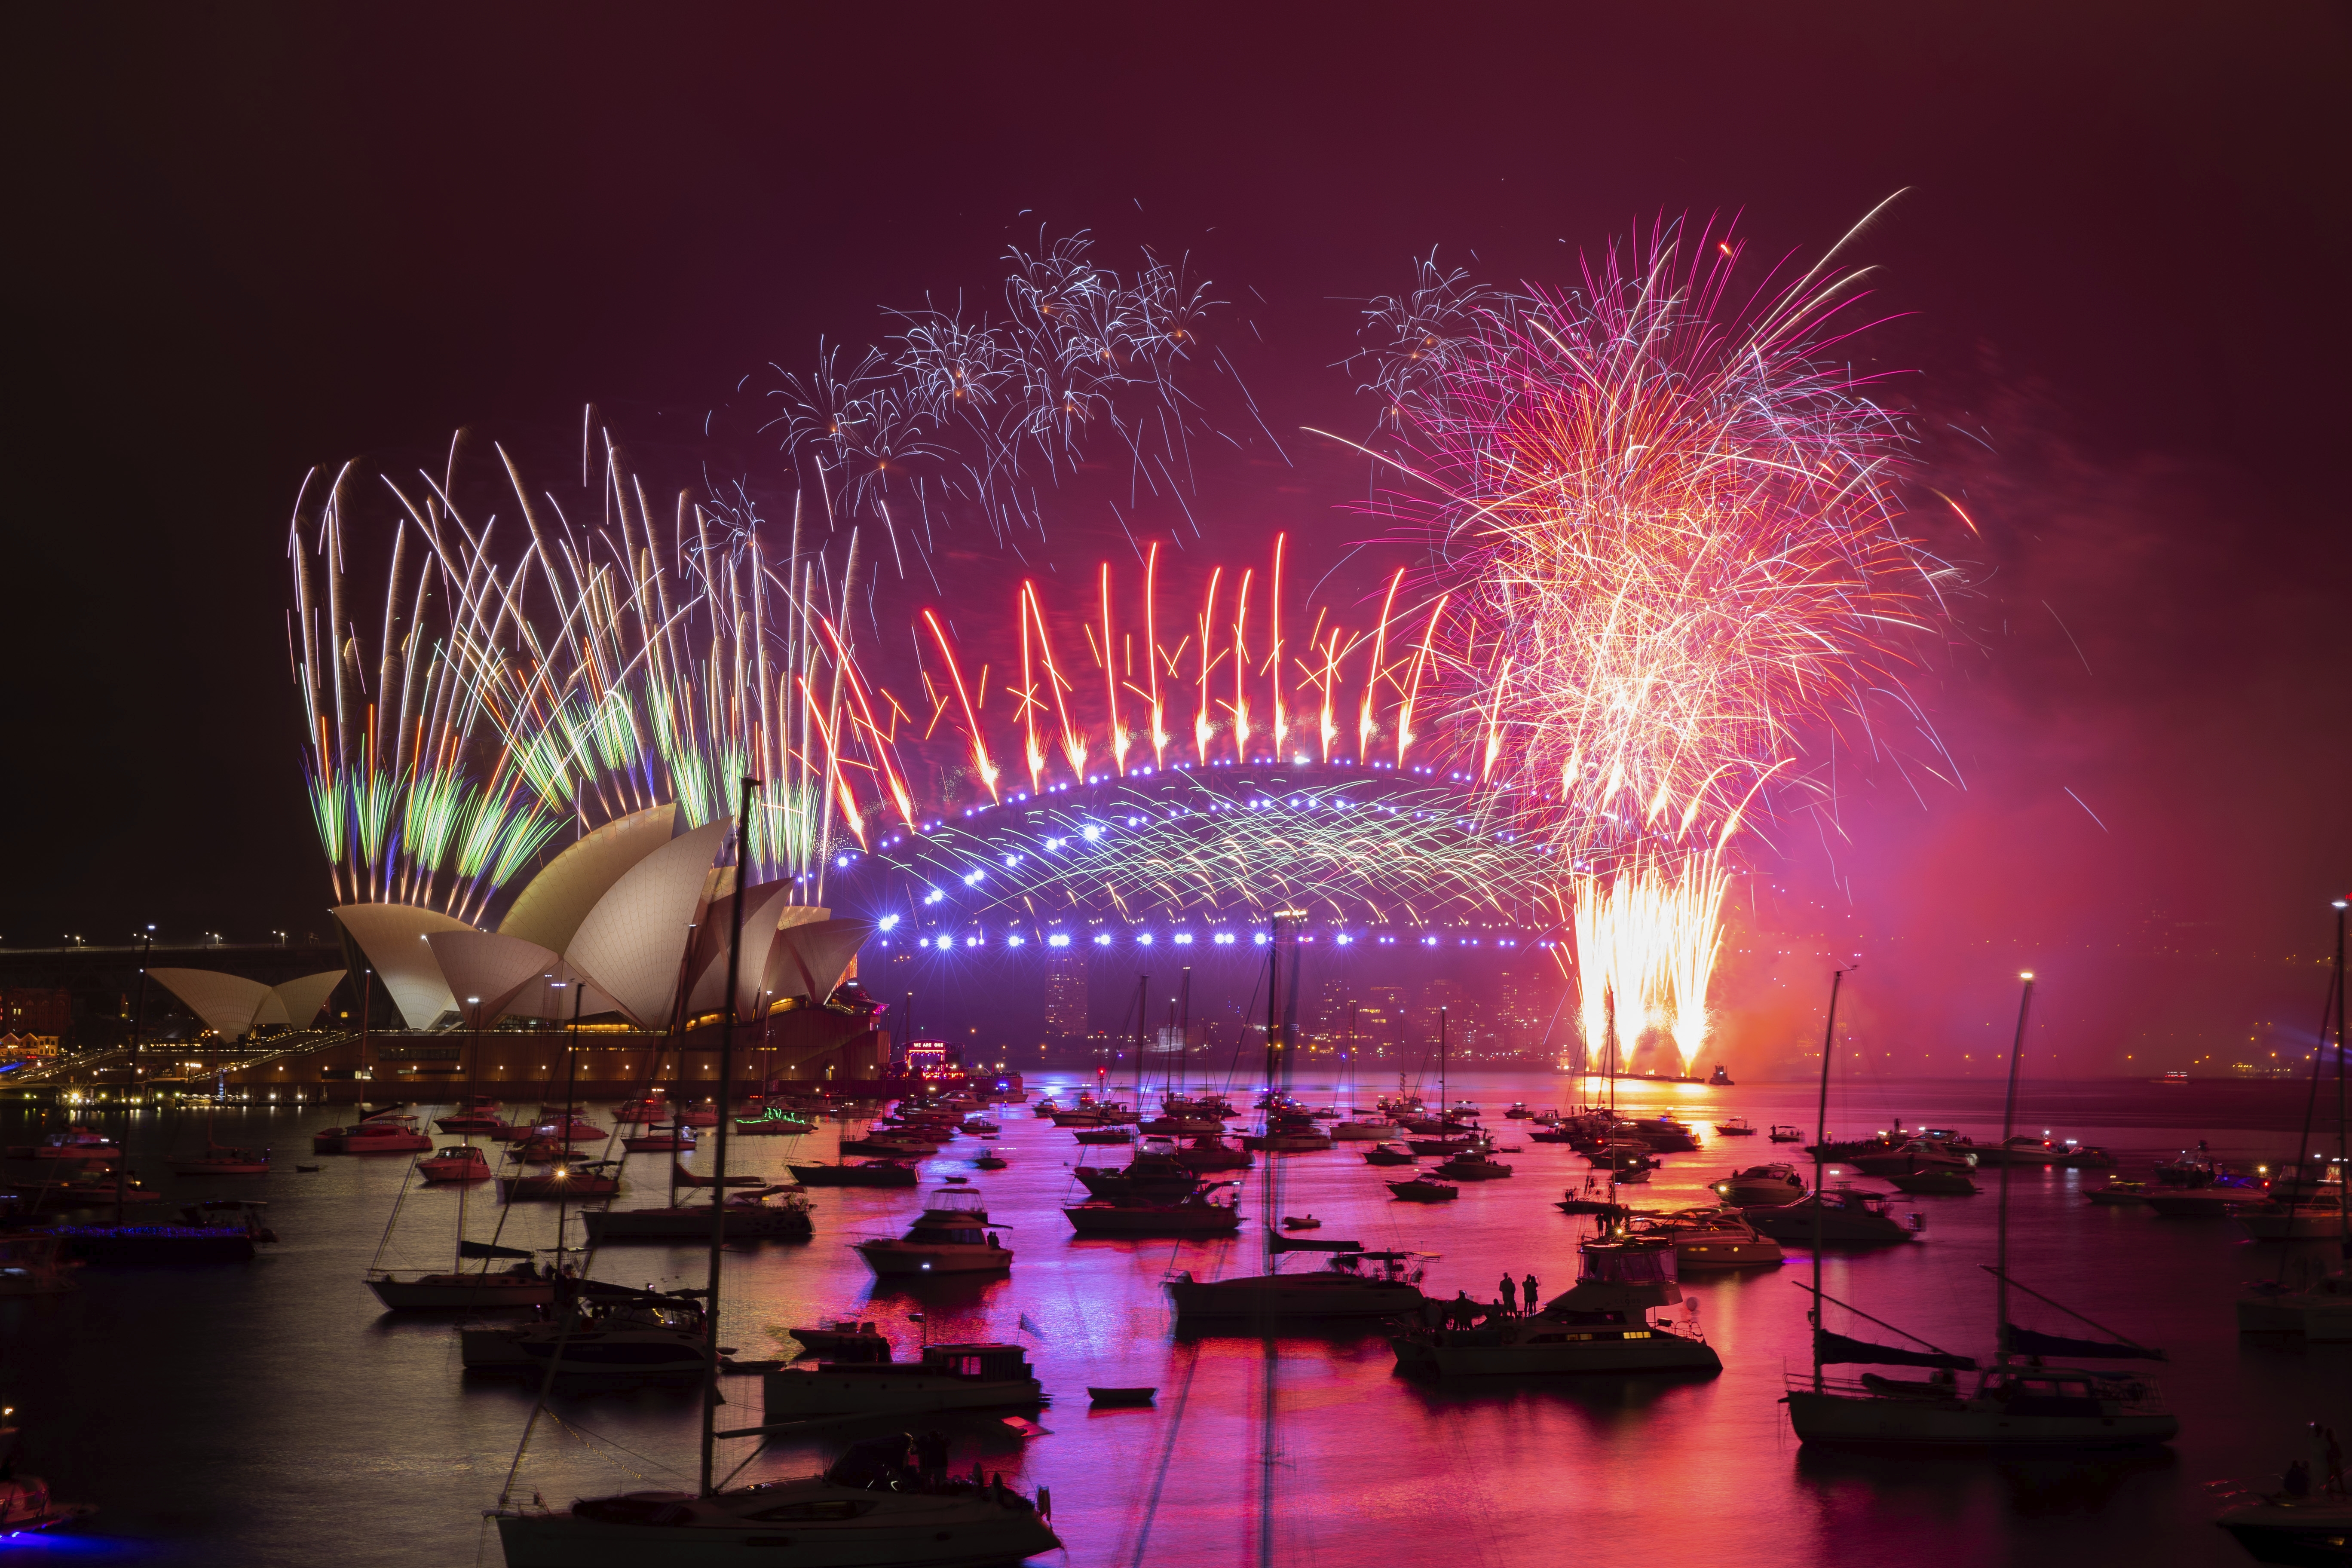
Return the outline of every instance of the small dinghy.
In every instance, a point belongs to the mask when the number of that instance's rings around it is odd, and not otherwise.
[[[1322,1224],[1320,1220],[1310,1214],[1304,1216],[1285,1216],[1281,1221],[1282,1229],[1293,1231],[1319,1229]]]
[[[1118,1407],[1150,1406],[1156,1397],[1156,1386],[1132,1387],[1088,1386],[1091,1404],[1096,1406]]]

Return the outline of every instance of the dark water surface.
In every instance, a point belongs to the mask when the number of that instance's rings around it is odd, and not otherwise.
[[[1897,1563],[2242,1563],[2212,1523],[2211,1483],[2276,1478],[2313,1418],[2352,1430],[2352,1347],[2239,1340],[2231,1300],[2268,1262],[2226,1222],[2169,1220],[2081,1200],[2105,1173],[2017,1173],[2011,1244],[2014,1276],[2171,1356],[2156,1373],[2183,1420],[2179,1441],[2153,1455],[2024,1460],[1824,1454],[1800,1449],[1779,1403],[1784,1373],[1806,1365],[1802,1249],[1784,1268],[1685,1282],[1726,1371],[1704,1382],[1606,1378],[1435,1389],[1402,1381],[1381,1338],[1283,1341],[1275,1360],[1269,1454],[1266,1347],[1255,1339],[1174,1339],[1161,1274],[1258,1271],[1266,1178],[1253,1172],[1242,1238],[1213,1245],[1074,1241],[1060,1213],[1079,1152],[1068,1134],[1014,1110],[1001,1115],[1010,1170],[971,1173],[1018,1256],[1010,1279],[879,1291],[848,1241],[900,1228],[919,1201],[910,1192],[820,1191],[815,1241],[731,1255],[724,1341],[750,1357],[772,1353],[765,1330],[852,1314],[880,1322],[909,1357],[921,1339],[1022,1339],[1055,1402],[1034,1438],[971,1415],[953,1425],[954,1457],[1050,1486],[1073,1564],[1234,1563],[1352,1563],[1405,1560],[1452,1564]],[[481,1510],[498,1499],[537,1387],[462,1377],[452,1321],[383,1315],[362,1283],[409,1161],[308,1155],[309,1131],[349,1117],[309,1109],[223,1112],[221,1142],[276,1145],[278,1171],[235,1189],[268,1196],[281,1241],[254,1264],[182,1271],[89,1268],[73,1295],[0,1303],[0,1398],[26,1413],[26,1468],[101,1510],[83,1535],[0,1548],[11,1562],[232,1565],[497,1563]],[[1432,1251],[1428,1289],[1491,1298],[1503,1269],[1566,1289],[1587,1223],[1549,1206],[1587,1168],[1565,1147],[1524,1143],[1513,1180],[1472,1185],[1441,1208],[1396,1204],[1357,1150],[1281,1157],[1276,1213],[1320,1216],[1326,1236]],[[2201,1137],[2247,1160],[2292,1156],[2304,1104],[2300,1085],[2029,1084],[2020,1127],[2109,1146],[2131,1174]],[[1955,1351],[1990,1351],[1995,1173],[1979,1196],[1908,1200],[1928,1221],[1918,1244],[1828,1258],[1828,1291]],[[520,1489],[559,1503],[583,1493],[692,1484],[698,1415],[690,1388],[563,1389],[522,1462]],[[1889,1118],[1998,1136],[1997,1085],[1916,1082],[1835,1095],[1832,1127],[1858,1135]],[[1812,1090],[1627,1086],[1622,1109],[1811,1124]],[[1708,1137],[1703,1152],[1673,1156],[1636,1203],[1659,1208],[1710,1201],[1704,1183],[1776,1152],[1765,1141]],[[183,1201],[229,1189],[168,1177],[165,1155],[202,1145],[203,1113],[138,1113],[127,1124],[132,1167]],[[458,1197],[412,1190],[386,1261],[422,1267],[447,1259]],[[606,1247],[593,1272],[625,1283],[699,1284],[704,1257],[692,1247]],[[1455,1076],[1497,1126],[1508,1102],[1571,1103],[1566,1079],[1534,1072]],[[808,1472],[853,1429],[753,1454],[748,1441],[721,1445],[747,1479]],[[805,1140],[738,1140],[736,1165],[766,1172],[834,1148],[831,1130]],[[1157,1384],[1157,1409],[1089,1413],[1087,1384]],[[503,1239],[552,1246],[553,1205],[517,1207]],[[659,1202],[663,1155],[640,1155],[621,1204]],[[730,1424],[760,1419],[757,1380],[729,1382]],[[1323,1079],[1300,1089],[1313,1103],[1374,1096]],[[926,1174],[970,1172],[974,1145],[960,1140]],[[486,1238],[498,1209],[478,1187],[467,1228]],[[2027,1302],[2020,1321],[2056,1332],[2080,1331]],[[21,1142],[28,1113],[0,1110],[0,1137]]]

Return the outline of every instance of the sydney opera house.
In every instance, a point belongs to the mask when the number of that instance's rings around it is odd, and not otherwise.
[[[609,1092],[658,1074],[690,1081],[717,1076],[716,1050],[730,1012],[735,1018],[736,1076],[841,1085],[873,1080],[890,1058],[881,1012],[856,985],[856,956],[872,926],[794,900],[800,885],[785,879],[738,891],[733,867],[717,866],[733,826],[725,819],[686,829],[676,805],[664,804],[609,822],[562,850],[520,889],[492,930],[420,904],[363,901],[333,909],[348,964],[273,985],[215,971],[161,967],[149,972],[227,1042],[280,1025],[285,1047],[224,1071],[226,1088],[272,1091],[353,1080],[381,1096],[389,1081],[477,1081],[485,1092],[517,1092],[531,1079],[559,1091],[567,1039],[580,1046],[572,1065],[583,1092]],[[310,1028],[351,971],[387,999],[398,1028]],[[730,1008],[726,979],[740,895],[742,943],[737,991]],[[659,1058],[674,1040],[683,1048],[666,1065]]]

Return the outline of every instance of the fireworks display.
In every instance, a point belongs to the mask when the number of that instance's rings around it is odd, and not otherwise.
[[[1738,252],[1728,240],[1670,226],[1588,266],[1577,289],[1502,292],[1427,267],[1412,294],[1376,302],[1369,317],[1384,422],[1426,518],[1447,599],[1428,645],[1456,765],[1526,802],[1526,825],[1574,858],[1580,1009],[1589,1046],[1622,1056],[1644,1028],[1664,1031],[1685,1068],[1705,1036],[1706,984],[1718,948],[1725,856],[1769,787],[1800,788],[1809,738],[1846,720],[1884,750],[1870,708],[1883,698],[1935,747],[1892,673],[1903,637],[1928,628],[1943,569],[1897,530],[1892,478],[1905,442],[1900,424],[1838,356],[1859,275],[1821,264],[1787,286],[1734,296]]]
[[[939,589],[938,531],[975,512],[1011,563],[1045,543],[1042,492],[1076,472],[1091,442],[1120,455],[1130,491],[1186,491],[1200,416],[1175,374],[1203,349],[1206,289],[1151,256],[1128,278],[1095,265],[1082,238],[1013,256],[1002,319],[925,309],[845,372],[838,350],[781,385],[770,429],[792,474],[789,524],[764,520],[749,484],[653,502],[618,446],[584,441],[580,496],[535,492],[502,450],[492,479],[461,486],[457,449],[440,477],[315,479],[296,511],[292,658],[309,726],[311,805],[342,897],[425,903],[471,919],[564,835],[672,799],[690,825],[724,815],[733,776],[768,780],[752,859],[820,902],[829,871],[888,867],[918,929],[956,915],[1039,939],[1081,908],[1131,921],[1306,906],[1339,923],[1502,923],[1572,938],[1588,1058],[1621,1065],[1647,1039],[1687,1067],[1705,1043],[1723,905],[1743,836],[1818,783],[1809,747],[1843,724],[1889,752],[1888,710],[1940,757],[1897,678],[1906,639],[1933,624],[1944,569],[1901,532],[1893,486],[1905,432],[1838,357],[1857,276],[1829,266],[1735,300],[1736,247],[1672,227],[1588,266],[1576,289],[1496,290],[1425,265],[1416,289],[1368,312],[1391,508],[1431,547],[1349,605],[1316,604],[1289,535],[1240,562],[1139,546],[1135,561],[1025,577],[997,608]],[[394,520],[382,612],[357,621],[344,537],[359,505]]]

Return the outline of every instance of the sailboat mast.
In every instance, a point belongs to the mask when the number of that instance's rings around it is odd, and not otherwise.
[[[1834,1020],[1844,969],[1833,970],[1822,1051],[1822,1063],[1818,1097],[1813,1204],[1811,1335],[1813,1387],[1816,1394],[1823,1390],[1822,1347],[1823,1316],[1821,1297],[1825,1199],[1823,1192],[1826,1145],[1826,1102],[1833,1046]]]
[[[2034,982],[2032,972],[2021,973],[2023,984],[2016,1034],[2011,1051],[2005,1104],[2002,1140],[2002,1174],[1997,1227],[1996,1298],[1996,1364],[2006,1366],[2010,1356],[2006,1303],[2009,1285],[2006,1268],[2008,1207],[2013,1160],[2009,1142],[2012,1135],[2020,1065]]]
[[[2338,1116],[2337,1207],[2339,1217],[2339,1260],[2352,1262],[2352,1203],[2346,1194],[2352,1192],[2352,1163],[2347,1163],[2346,1001],[2347,916],[2352,901],[2341,899],[2333,901],[2337,919],[2336,963],[2336,1042],[2337,1050]]]
[[[1189,965],[1181,967],[1177,1010],[1176,1063],[1173,1070],[1176,1093],[1181,1098],[1186,1094],[1186,1059],[1189,1049],[1189,1010],[1191,969]]]
[[[1137,1111],[1142,1110],[1148,1084],[1147,1036],[1146,1021],[1148,1002],[1149,974],[1139,974],[1138,993],[1135,1006],[1136,1026],[1135,1041]]]
[[[749,828],[757,781],[746,775],[741,781],[735,837],[736,875],[725,994],[721,1003],[712,1213],[704,1322],[708,1342],[700,1447],[700,1495],[707,1497],[713,1493],[715,1425],[719,1360],[719,1296],[723,1257],[731,1082],[731,1050],[737,1021],[746,883],[751,868]]]

